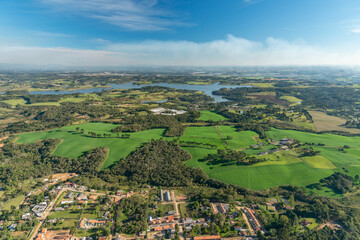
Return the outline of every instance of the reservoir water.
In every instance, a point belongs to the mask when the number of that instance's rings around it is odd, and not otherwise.
[[[227,100],[220,96],[215,95],[211,92],[218,90],[222,88],[230,88],[249,87],[253,87],[250,85],[245,85],[241,86],[237,85],[221,85],[218,83],[206,85],[177,84],[161,83],[150,84],[136,85],[131,82],[127,83],[121,84],[109,84],[110,87],[103,87],[95,88],[83,89],[68,91],[56,91],[52,90],[46,91],[38,91],[30,92],[30,94],[35,95],[55,95],[66,94],[83,93],[81,94],[101,92],[104,90],[117,89],[135,89],[150,86],[154,86],[167,87],[177,89],[190,90],[201,91],[205,94],[210,96],[214,98],[215,102],[223,102]]]

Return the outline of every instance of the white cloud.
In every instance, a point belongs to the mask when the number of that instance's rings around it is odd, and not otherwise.
[[[236,37],[230,35],[225,39],[199,43],[187,41],[144,41],[136,43],[112,43],[104,45],[102,50],[86,50],[63,48],[53,48],[4,46],[0,48],[0,63],[21,64],[58,64],[72,66],[109,66],[132,65],[162,65],[207,66],[223,66],[232,65],[237,66],[260,65],[268,66],[283,65],[360,65],[360,49],[354,49],[350,52],[339,52],[327,50],[320,47],[308,45],[302,42],[291,42],[269,37],[264,43]]]
[[[360,28],[354,28],[356,29],[352,29],[351,32],[354,33],[360,33]]]
[[[175,25],[184,25],[184,23],[176,17],[174,13],[158,8],[158,0],[39,0],[44,4],[51,7],[56,11],[61,11],[65,13],[70,13],[101,20],[108,23],[119,26],[125,29],[137,31],[151,31],[166,30]]]

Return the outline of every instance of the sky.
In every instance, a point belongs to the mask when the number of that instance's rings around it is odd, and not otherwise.
[[[129,66],[133,65],[194,66],[244,66],[263,65],[267,66],[286,65],[360,65],[360,0],[354,0],[139,0],[0,0],[0,64],[60,65],[67,66]]]

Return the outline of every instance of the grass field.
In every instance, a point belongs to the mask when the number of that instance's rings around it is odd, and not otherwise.
[[[62,99],[57,102],[44,102],[29,104],[25,104],[27,103],[23,98],[17,99],[6,100],[2,101],[10,105],[15,106],[19,104],[19,105],[38,106],[47,106],[51,105],[56,106],[60,106],[61,103],[66,102],[73,102],[77,103],[82,102],[86,100],[86,98],[80,98],[82,97],[77,98],[73,97],[67,97]]]
[[[305,157],[303,158],[305,162],[309,164],[313,167],[315,168],[326,169],[335,169],[336,167],[333,163],[324,157],[322,156],[313,156],[311,157]]]
[[[223,116],[213,112],[209,111],[201,111],[201,115],[199,119],[199,120],[206,121],[212,120],[213,121],[220,121],[228,119],[224,117]]]
[[[257,143],[254,138],[258,135],[255,132],[251,131],[246,131],[236,132],[236,128],[229,126],[218,126],[218,129],[225,139],[228,135],[229,136],[233,139],[229,140],[226,140],[226,141],[228,145],[231,149],[241,149],[247,147],[248,147]]]
[[[79,212],[63,211],[58,211],[54,212],[51,212],[49,216],[49,219],[60,218],[64,218],[73,219],[78,218],[80,217],[80,213]]]
[[[252,83],[250,84],[254,87],[265,88],[270,88],[274,86],[274,83]]]
[[[21,99],[16,99],[6,100],[2,101],[12,106],[21,105],[25,105],[26,103],[26,101],[24,99],[20,98]]]
[[[17,197],[9,200],[6,202],[4,204],[3,210],[10,210],[12,205],[16,207],[20,205],[19,204],[25,199],[25,196],[21,195]]]
[[[344,145],[348,145],[352,148],[360,148],[360,137],[351,137],[343,136],[332,134],[327,134],[329,133],[324,134],[310,133],[293,130],[281,130],[272,128],[271,131],[268,131],[267,134],[269,138],[275,139],[279,140],[283,138],[291,138],[296,139],[304,143],[308,142],[309,143],[314,143],[316,144],[321,143],[326,145],[327,146],[335,146],[340,147]]]
[[[208,165],[204,162],[197,161],[210,153],[214,153],[216,150],[193,148],[183,148],[190,153],[194,158],[186,163],[189,166],[202,168],[210,177],[215,178],[228,183],[235,184],[252,189],[258,190],[265,189],[281,185],[287,185],[306,186],[332,174],[336,168],[340,168],[345,167],[353,176],[360,172],[360,137],[348,137],[330,134],[319,134],[309,133],[291,130],[283,130],[273,129],[267,133],[269,137],[274,139],[291,138],[297,139],[302,142],[319,143],[325,144],[327,146],[314,146],[315,150],[320,150],[320,156],[300,158],[297,153],[291,151],[283,151],[271,154],[265,155],[266,161],[250,166],[240,166],[234,165],[230,166],[212,165]],[[261,149],[246,149],[247,154],[255,154],[260,151],[268,150],[272,147],[266,145]],[[231,127],[220,126],[219,130],[224,132],[228,131],[236,136],[237,132],[232,132]],[[346,149],[347,153],[342,152],[337,148],[346,144],[350,146],[350,149]],[[256,142],[253,137],[256,133],[248,132],[249,136],[245,139]],[[319,194],[331,196],[331,191],[326,192],[326,189]],[[245,141],[243,145],[237,147],[248,147],[250,142]],[[234,140],[234,144],[239,144],[240,140]]]
[[[353,177],[360,172],[360,137],[349,137],[331,134],[320,134],[289,130],[272,129],[266,133],[270,139],[294,138],[303,143],[315,143],[314,150],[320,150],[320,156],[300,158],[294,150],[282,151],[264,156],[268,161],[249,166],[230,165],[232,166],[209,165],[205,162],[198,161],[207,155],[216,153],[217,149],[224,149],[243,150],[248,154],[256,154],[261,151],[273,149],[274,145],[266,144],[259,149],[253,149],[248,147],[256,143],[257,133],[250,131],[237,132],[235,128],[230,126],[203,126],[201,127],[188,127],[183,136],[179,138],[184,150],[192,154],[192,159],[185,163],[189,166],[202,168],[209,176],[231,184],[236,184],[248,188],[258,190],[265,189],[281,185],[287,185],[306,186],[332,174],[336,168],[346,168]],[[102,167],[106,168],[123,158],[146,142],[152,139],[160,139],[163,135],[164,129],[156,129],[133,133],[129,139],[118,138],[110,131],[118,125],[99,123],[87,123],[85,124],[69,126],[42,132],[20,134],[17,142],[22,143],[28,143],[42,139],[57,138],[63,140],[55,151],[54,155],[76,158],[90,149],[104,146],[109,148],[110,152],[108,158]],[[88,130],[99,134],[108,133],[111,137],[94,138],[87,135]],[[344,145],[351,146],[344,152],[338,150]],[[195,142],[199,144],[190,147],[186,142]],[[76,131],[76,126],[84,130],[85,134]],[[204,144],[216,145],[215,148]],[[317,146],[318,142],[326,146]]]
[[[152,139],[157,139],[161,138],[164,131],[163,129],[155,129],[134,133],[130,133],[130,139],[125,139],[117,138],[110,130],[116,127],[116,125],[103,123],[87,123],[85,124],[69,126],[42,132],[36,132],[20,134],[17,143],[28,143],[40,140],[53,138],[62,139],[62,142],[55,151],[53,155],[75,158],[81,155],[88,150],[98,147],[106,147],[110,150],[108,158],[103,165],[102,168],[106,168],[123,158],[139,147],[144,143]],[[105,137],[95,138],[91,137],[86,134],[89,130],[90,131],[100,134],[106,133],[111,135],[111,137]],[[76,126],[84,130],[85,134],[76,131]]]
[[[295,103],[299,104],[303,101],[302,100],[297,98],[293,96],[283,96],[279,98],[287,101],[291,103]]]
[[[206,126],[204,127],[188,127],[183,136],[179,138],[182,141],[186,141],[190,142],[192,141],[204,144],[211,144],[215,145],[220,149],[226,149],[225,141],[221,137],[214,126]],[[229,136],[232,138],[230,140],[226,140],[226,142],[231,149],[241,149],[247,147],[256,143],[254,137],[258,135],[255,132],[249,131],[236,132],[236,128],[229,126],[217,126],[220,133],[225,139]]]
[[[210,166],[205,163],[199,162],[189,164],[191,165],[203,168],[204,170],[210,177],[218,179],[225,182],[242,186],[251,189],[260,190],[282,185],[287,185],[306,186],[332,174],[334,171],[327,169],[315,169],[306,163],[302,162],[291,164],[276,164],[260,166],[229,166],[225,167],[217,165],[218,166]]]
[[[331,116],[323,112],[317,111],[309,111],[309,112],[312,117],[317,131],[327,131],[334,130],[347,132],[354,133],[360,133],[360,130],[358,129],[351,128],[347,128],[340,125],[344,125],[346,123],[346,119],[334,116]]]

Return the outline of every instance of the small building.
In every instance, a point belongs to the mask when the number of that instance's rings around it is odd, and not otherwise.
[[[18,223],[12,223],[12,224],[8,226],[8,230],[13,232],[14,231],[16,230],[17,224]]]
[[[24,220],[31,220],[32,216],[32,214],[31,213],[27,213],[23,215],[22,215],[21,219]]]

